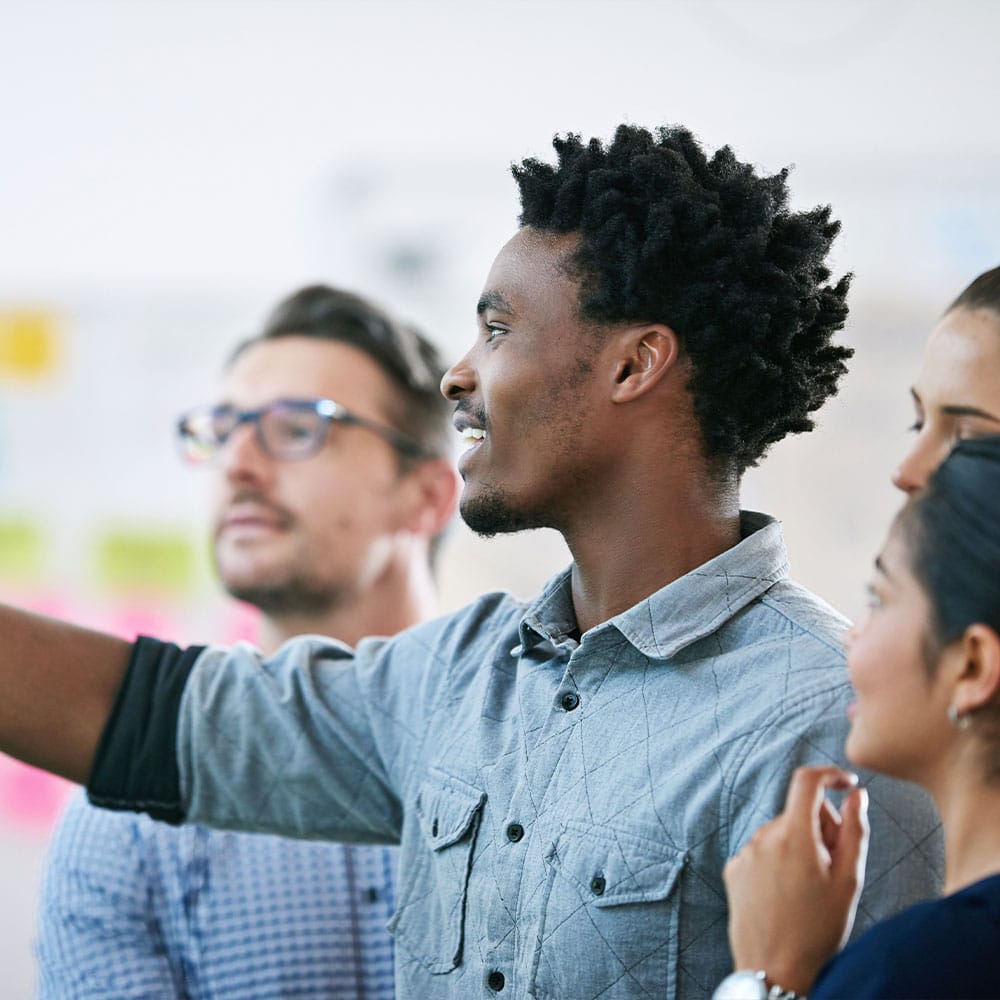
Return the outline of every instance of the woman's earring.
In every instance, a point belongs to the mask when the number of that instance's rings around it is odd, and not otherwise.
[[[953,704],[949,704],[947,711],[947,717],[954,728],[960,731],[967,730],[972,722],[969,713],[959,714],[957,707]]]

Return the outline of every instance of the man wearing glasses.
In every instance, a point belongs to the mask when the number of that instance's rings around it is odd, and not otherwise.
[[[271,652],[296,633],[330,634],[351,645],[367,634],[391,634],[430,616],[436,606],[431,564],[441,531],[453,512],[458,482],[449,460],[451,409],[438,391],[443,369],[431,344],[359,297],[319,285],[301,290],[278,305],[260,335],[239,346],[225,374],[222,403],[193,410],[178,421],[181,452],[190,463],[211,463],[214,477],[214,555],[219,576],[228,593],[261,609],[259,646]],[[390,1000],[394,995],[392,942],[385,926],[393,911],[395,850],[379,846],[329,844],[168,824],[93,808],[81,794],[71,802],[54,837],[42,890],[38,949],[40,998],[191,998],[338,998]]]

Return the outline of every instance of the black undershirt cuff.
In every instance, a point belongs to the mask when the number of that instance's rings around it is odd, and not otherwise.
[[[141,635],[134,644],[127,670],[99,743],[87,790],[90,803],[104,808],[144,812],[159,820],[179,825],[184,818],[177,758],[177,728],[180,704],[187,679],[204,646],[183,648]]]

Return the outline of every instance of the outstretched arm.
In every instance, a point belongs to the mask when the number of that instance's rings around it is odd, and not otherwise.
[[[824,963],[847,941],[864,879],[868,834],[865,791],[854,787],[845,798],[839,815],[825,795],[826,789],[849,789],[856,777],[836,767],[800,767],[793,775],[783,813],[761,827],[726,866],[723,873],[730,905],[729,930],[731,948],[736,969],[765,970],[770,981],[802,995],[808,991]]]
[[[98,743],[129,661],[132,645],[111,636],[10,607],[0,605],[0,751],[82,784],[89,777]]]

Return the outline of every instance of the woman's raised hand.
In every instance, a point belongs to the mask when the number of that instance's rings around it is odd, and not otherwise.
[[[765,970],[768,982],[802,994],[807,992],[823,965],[845,942],[850,933],[863,882],[868,843],[867,793],[857,786],[857,776],[838,767],[799,767],[791,779],[784,812],[758,829],[747,844],[726,864],[723,875],[729,898],[729,939],[736,969]],[[839,813],[826,796],[827,790],[848,790]]]

